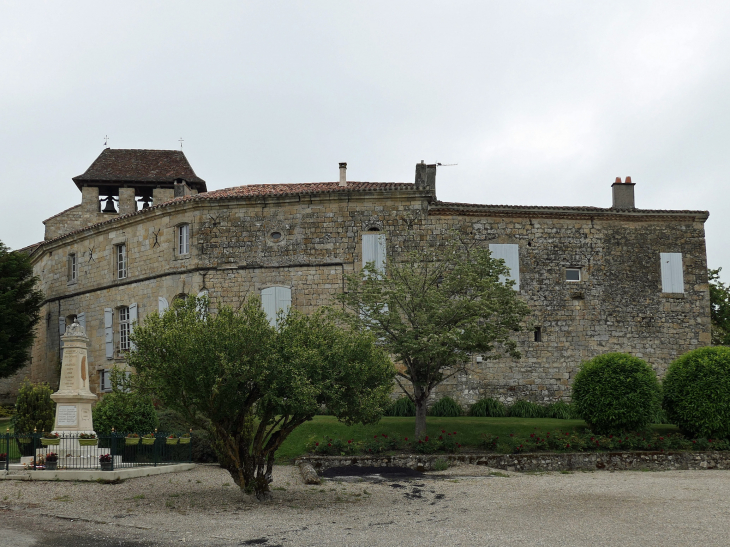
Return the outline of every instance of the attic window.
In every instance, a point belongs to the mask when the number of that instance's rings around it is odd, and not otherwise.
[[[581,281],[581,272],[580,268],[566,268],[566,281],[573,282],[577,282]]]
[[[274,241],[276,242],[280,240],[283,237],[281,232],[275,231],[270,234],[270,238]]]

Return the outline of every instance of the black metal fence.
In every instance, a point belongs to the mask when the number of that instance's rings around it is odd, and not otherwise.
[[[166,465],[192,462],[193,437],[186,435],[172,435],[168,433],[155,433],[146,436],[114,432],[110,434],[99,434],[92,438],[77,434],[69,434],[53,437],[39,433],[27,434],[6,433],[0,435],[0,469],[10,471],[14,469],[45,470],[110,470],[133,467]]]

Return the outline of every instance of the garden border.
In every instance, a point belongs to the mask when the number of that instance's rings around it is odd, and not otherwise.
[[[433,471],[433,463],[438,460],[454,463],[474,464],[502,470],[523,472],[527,471],[624,470],[681,470],[730,469],[730,452],[708,451],[704,452],[682,451],[670,452],[642,451],[640,452],[591,452],[503,454],[485,453],[420,455],[416,454],[402,454],[370,456],[303,456],[296,459],[295,464],[310,463],[318,473],[330,468],[350,466],[369,467],[405,467],[419,471]]]

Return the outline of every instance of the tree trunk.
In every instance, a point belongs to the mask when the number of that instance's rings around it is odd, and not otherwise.
[[[416,407],[415,434],[415,439],[420,439],[426,435],[426,423],[427,401],[429,393],[423,388],[414,385],[414,400]]]

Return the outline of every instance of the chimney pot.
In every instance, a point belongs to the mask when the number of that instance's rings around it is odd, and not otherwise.
[[[625,183],[627,184],[631,184],[632,183],[631,181],[631,177],[629,176],[628,175],[625,179]]]
[[[612,186],[612,193],[613,201],[612,208],[619,209],[634,209],[635,205],[634,188],[635,184],[631,182],[631,177],[627,176],[624,184],[623,182],[622,184],[620,176],[616,178],[616,182]]]
[[[615,182],[615,184],[621,184],[622,182],[621,177],[616,177]]]
[[[339,165],[339,187],[346,187],[347,185],[346,177],[347,163],[345,162],[340,162]]]

